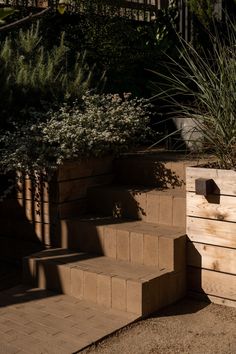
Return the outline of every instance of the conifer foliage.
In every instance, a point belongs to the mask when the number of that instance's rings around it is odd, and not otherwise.
[[[89,68],[86,63],[86,53],[71,53],[64,40],[64,32],[60,38],[60,43],[47,50],[43,43],[43,38],[39,33],[39,22],[26,31],[20,30],[17,35],[7,37],[0,44],[0,59],[1,63],[0,70],[0,93],[1,97],[0,110],[2,117],[12,117],[17,113],[18,117],[22,112],[24,116],[28,108],[47,109],[52,106],[56,105],[65,100],[78,98],[91,87],[92,83],[94,68]]]

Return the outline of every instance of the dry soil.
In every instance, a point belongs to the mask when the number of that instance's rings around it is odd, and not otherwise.
[[[233,308],[186,299],[164,310],[152,317],[133,324],[128,327],[121,330],[117,333],[105,339],[98,344],[89,347],[81,352],[83,354],[173,354],[177,353],[186,354],[236,354],[236,308]]]

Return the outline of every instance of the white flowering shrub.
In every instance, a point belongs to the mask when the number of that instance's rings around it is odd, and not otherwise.
[[[72,105],[65,104],[57,111],[48,112],[46,119],[42,122],[42,118],[34,119],[34,123],[28,122],[21,126],[15,125],[13,130],[3,133],[0,139],[0,158],[2,170],[6,172],[14,170],[19,170],[28,173],[35,171],[49,171],[54,169],[65,160],[94,156],[101,156],[107,154],[117,154],[128,149],[132,145],[144,141],[150,133],[150,129],[148,126],[151,106],[146,99],[131,99],[129,94],[124,94],[124,98],[116,94],[100,95],[96,94],[92,95],[88,93],[82,97],[82,101],[76,102]]]

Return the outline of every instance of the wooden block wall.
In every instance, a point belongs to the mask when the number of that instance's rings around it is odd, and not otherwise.
[[[212,169],[189,167],[186,170],[187,211],[187,233],[188,237],[187,254],[188,273],[187,271],[188,289],[192,295],[203,297],[203,295],[213,302],[236,307],[236,171],[231,171]],[[195,193],[195,180],[198,178],[214,179],[214,193],[206,197]]]
[[[59,231],[58,226],[60,220],[66,218],[83,215],[87,210],[87,189],[90,187],[110,183],[112,179],[112,157],[106,157],[101,159],[90,159],[78,162],[67,162],[59,168],[50,182],[43,182],[39,185],[33,186],[32,182],[26,175],[18,184],[16,193],[9,198],[0,203],[0,218],[1,224],[0,233],[0,237],[14,238],[18,240],[40,243],[49,247],[58,235]]]

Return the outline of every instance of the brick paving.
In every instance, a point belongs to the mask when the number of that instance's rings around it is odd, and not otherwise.
[[[67,295],[54,293],[54,292],[38,288],[31,288],[20,285],[0,292],[0,354],[72,354],[77,352],[89,345],[134,321],[138,316],[115,310],[106,308],[87,301],[76,299]]]

